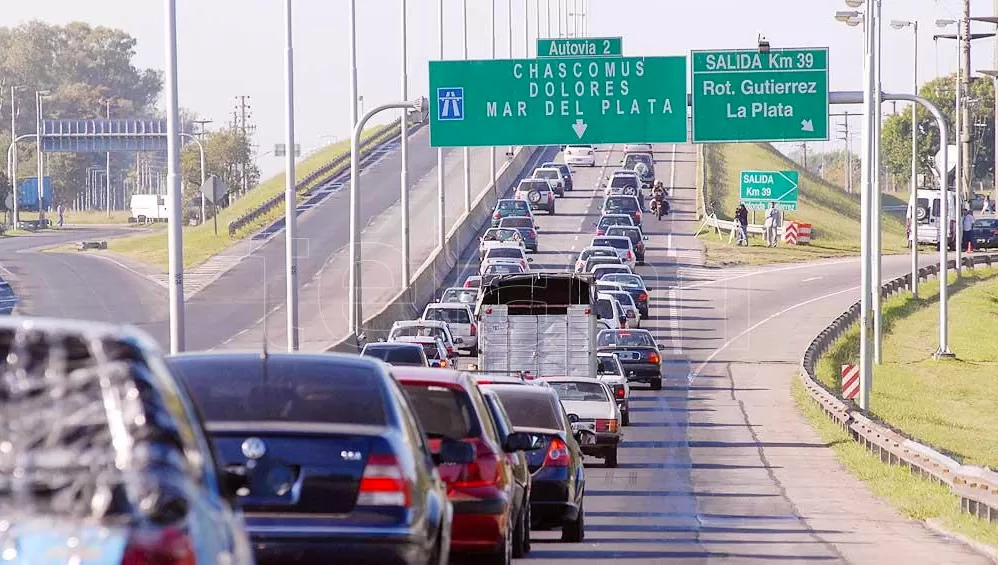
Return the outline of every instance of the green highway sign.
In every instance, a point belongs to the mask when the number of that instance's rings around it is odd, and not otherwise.
[[[827,140],[829,136],[829,110],[828,48],[809,49],[776,49],[766,52],[756,50],[692,51],[692,137],[694,143],[767,141],[796,141]]]
[[[797,209],[799,190],[799,173],[795,171],[742,171],[740,175],[740,200],[744,202],[747,207],[768,208],[770,202],[775,202],[780,209],[793,211]]]
[[[537,57],[541,58],[564,57],[617,57],[622,56],[622,37],[608,37],[606,38],[571,38],[553,39],[541,38],[537,39]]]
[[[578,143],[685,143],[687,139],[686,100],[687,96],[686,57],[655,57],[524,59],[457,61],[433,61],[429,63],[430,113],[430,140],[433,147],[524,145],[548,145]]]

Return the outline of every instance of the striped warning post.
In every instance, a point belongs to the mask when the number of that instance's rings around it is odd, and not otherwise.
[[[841,385],[843,398],[848,399],[854,399],[858,397],[860,385],[859,373],[859,369],[856,365],[850,364],[841,365]]]
[[[811,242],[812,225],[808,223],[802,223],[796,222],[798,231],[797,238],[797,244],[805,244]]]
[[[797,222],[789,221],[791,222],[785,222],[784,226],[783,235],[784,242],[788,244],[795,245],[798,243],[799,230]]]

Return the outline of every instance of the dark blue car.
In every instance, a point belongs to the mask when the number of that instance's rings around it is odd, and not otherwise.
[[[185,382],[202,411],[219,460],[231,471],[244,474],[247,485],[238,493],[258,563],[440,564],[447,563],[453,510],[434,465],[441,463],[466,463],[475,457],[469,445],[446,441],[437,455],[432,454],[404,393],[389,373],[390,367],[372,358],[342,355],[197,353],[171,357],[168,362],[172,370]]]

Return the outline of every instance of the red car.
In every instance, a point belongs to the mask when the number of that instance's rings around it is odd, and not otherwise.
[[[529,434],[514,432],[502,440],[487,403],[474,379],[469,374],[451,370],[409,367],[393,367],[393,374],[406,391],[433,453],[437,452],[444,437],[473,444],[476,452],[476,461],[465,465],[443,465],[439,467],[440,476],[447,485],[448,497],[453,504],[454,514],[450,549],[456,554],[480,554],[477,563],[509,565],[514,553],[521,554],[521,548],[514,548],[514,540],[529,540],[529,494],[516,480],[507,453],[532,450],[534,441]]]

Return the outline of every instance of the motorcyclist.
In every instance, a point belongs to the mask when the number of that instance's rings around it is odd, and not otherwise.
[[[659,186],[655,187],[653,199],[653,209],[657,215],[657,219],[661,220],[662,215],[667,213],[668,202],[665,199],[665,191]]]

